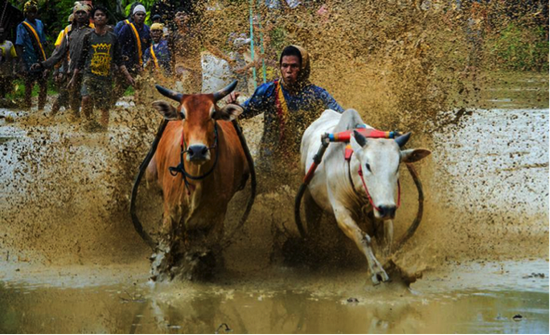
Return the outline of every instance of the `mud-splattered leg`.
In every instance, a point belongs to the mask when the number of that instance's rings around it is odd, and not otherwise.
[[[350,213],[342,204],[336,203],[338,204],[333,203],[334,211],[338,225],[340,228],[350,239],[354,241],[358,248],[362,251],[366,258],[372,276],[371,278],[374,284],[379,284],[381,279],[384,282],[389,280],[389,277],[379,262],[374,255],[371,244],[371,237],[360,229],[352,218]]]
[[[165,209],[163,217],[163,223],[161,229],[159,241],[155,250],[151,257],[151,279],[155,281],[160,281],[171,280],[173,277],[171,272],[171,268],[174,264],[174,256],[175,238],[174,234],[175,226],[181,217],[176,208],[165,203]]]

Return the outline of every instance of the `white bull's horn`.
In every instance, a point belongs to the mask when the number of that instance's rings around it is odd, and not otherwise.
[[[183,94],[179,93],[163,87],[159,85],[155,85],[156,89],[163,95],[169,98],[181,103],[182,97],[183,99]]]
[[[401,149],[406,143],[407,143],[410,138],[411,134],[411,132],[409,132],[405,134],[396,138],[395,140]]]
[[[229,94],[234,90],[237,85],[238,81],[236,80],[224,88],[214,93],[214,101],[216,102],[223,98]]]

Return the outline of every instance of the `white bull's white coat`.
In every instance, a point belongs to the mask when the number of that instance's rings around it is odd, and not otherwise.
[[[430,154],[429,150],[419,149],[401,151],[396,141],[392,139],[359,139],[359,143],[352,135],[350,140],[354,153],[348,167],[348,163],[344,159],[345,143],[330,143],[309,185],[309,191],[316,204],[326,212],[334,214],[339,227],[353,241],[366,257],[373,281],[378,284],[379,280],[387,281],[389,278],[379,261],[375,258],[371,245],[371,238],[359,228],[353,218],[361,217],[361,208],[369,202],[360,177],[358,173],[359,167],[362,166],[364,178],[375,206],[380,208],[393,209],[384,213],[374,210],[375,217],[384,220],[384,232],[386,251],[389,253],[393,237],[393,220],[396,204],[394,197],[396,193],[400,162],[411,162],[419,160]],[[307,128],[303,136],[301,146],[301,164],[306,172],[312,164],[314,157],[321,145],[321,136],[326,133],[335,133],[355,128],[360,124],[364,124],[357,112],[350,109],[341,114],[332,110],[327,110],[314,122]],[[349,171],[351,171],[352,185]]]

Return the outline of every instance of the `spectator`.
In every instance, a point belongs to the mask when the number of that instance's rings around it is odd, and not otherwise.
[[[11,92],[13,78],[15,71],[15,63],[17,56],[14,45],[11,41],[6,40],[7,31],[0,27],[0,96],[3,100],[7,94]]]
[[[33,69],[40,68],[52,69],[58,62],[65,60],[70,54],[70,60],[65,65],[67,78],[71,78],[76,68],[79,59],[83,51],[83,45],[85,36],[94,30],[89,25],[89,15],[91,8],[87,5],[76,2],[73,11],[74,18],[73,25],[70,31],[62,41],[61,45],[55,49],[51,57],[46,60],[33,65]],[[76,120],[79,118],[80,94],[81,81],[82,77],[80,75],[75,78],[74,84],[69,90],[69,100],[72,111],[71,119]],[[55,114],[56,111],[53,107],[58,107],[52,106],[52,114]]]
[[[120,21],[115,25],[114,31],[117,36],[119,35],[121,29],[126,25],[132,22],[133,22],[133,10],[134,10],[136,6],[140,5],[144,6],[139,2],[134,2],[131,6],[130,10],[130,14],[127,18],[127,19]]]
[[[163,37],[163,30],[164,26],[159,23],[154,23],[151,27],[151,31],[152,43],[150,47],[145,50],[144,57],[144,63],[146,68],[152,68],[156,72],[160,71],[166,76],[170,76],[171,72],[170,63],[170,52],[167,41]]]
[[[152,20],[153,24],[156,23],[162,24],[163,26],[163,36],[168,36],[168,29],[162,20],[162,17],[158,14],[157,14],[153,16],[151,20]]]
[[[43,110],[46,102],[47,88],[47,76],[48,72],[41,69],[31,70],[31,65],[38,62],[46,59],[45,49],[47,44],[43,23],[37,19],[38,11],[37,5],[32,1],[27,1],[24,6],[24,10],[25,20],[19,24],[17,28],[16,49],[19,59],[19,72],[23,77],[25,85],[24,108],[31,109],[31,102],[32,90],[35,83],[38,83],[40,89],[38,103],[38,109]]]
[[[109,117],[110,95],[112,91],[112,77],[114,65],[116,65],[130,84],[134,86],[134,80],[128,72],[122,60],[120,47],[116,35],[108,31],[107,22],[107,11],[104,7],[98,6],[93,9],[92,14],[96,29],[85,35],[83,43],[83,49],[78,60],[77,66],[69,83],[69,87],[74,86],[80,72],[84,71],[81,90],[82,98],[82,111],[86,118],[85,129],[89,131],[100,130],[106,130],[109,122]],[[92,115],[94,105],[98,107],[102,112],[99,125]]]
[[[150,47],[151,41],[150,30],[149,26],[144,23],[146,16],[146,8],[142,5],[137,5],[133,11],[133,21],[121,28],[118,38],[120,44],[123,61],[129,73],[135,78],[143,68],[143,55],[145,50]],[[123,95],[128,86],[127,82],[118,76],[115,81],[114,98],[114,102]]]
[[[69,56],[68,54],[54,66],[54,70],[53,75],[55,85],[58,92],[58,96],[54,101],[52,105],[51,114],[49,115],[54,116],[59,111],[61,107],[67,108],[69,104],[69,93],[65,86],[66,86],[68,80],[67,75]],[[64,39],[69,37],[68,35],[72,28],[72,24],[74,17],[72,12],[68,19],[69,25],[62,29],[57,38],[55,45],[56,50],[59,49]]]

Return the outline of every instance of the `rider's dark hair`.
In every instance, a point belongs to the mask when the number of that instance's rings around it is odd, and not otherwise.
[[[104,13],[106,17],[110,17],[109,16],[108,10],[103,6],[101,5],[97,5],[92,9],[91,14],[92,19],[97,11],[99,10]]]
[[[302,61],[302,56],[298,48],[297,48],[293,46],[289,46],[285,47],[281,54],[279,62],[281,64],[284,56],[297,56],[300,62],[301,65]]]

